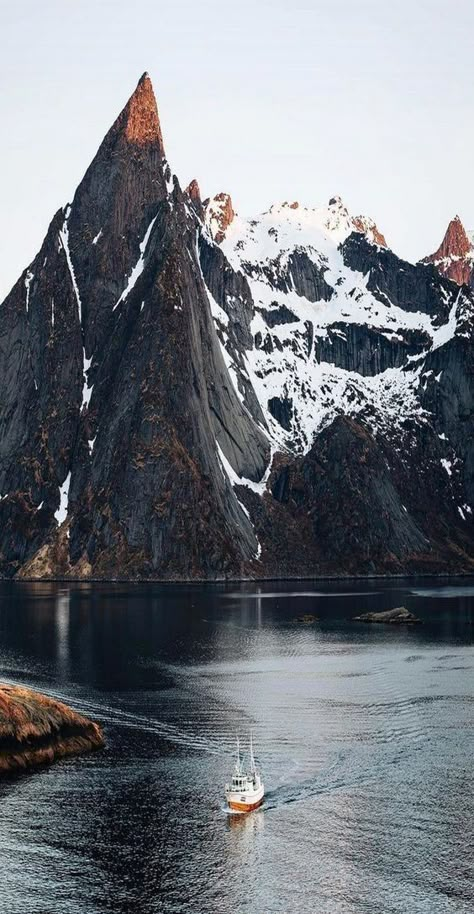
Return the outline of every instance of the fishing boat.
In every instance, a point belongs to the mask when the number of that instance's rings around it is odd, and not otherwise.
[[[239,740],[237,737],[237,751],[236,762],[231,782],[225,785],[225,796],[230,811],[247,812],[257,809],[263,802],[264,796],[264,785],[254,759],[252,738],[252,734],[250,738],[249,767],[245,769],[241,760]]]

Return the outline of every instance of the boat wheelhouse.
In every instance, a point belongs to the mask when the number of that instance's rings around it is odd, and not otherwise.
[[[225,785],[225,796],[230,811],[247,812],[256,809],[263,803],[264,795],[264,785],[254,759],[252,737],[250,736],[249,764],[248,769],[244,769],[240,754],[239,738],[237,741],[237,756],[231,783]]]

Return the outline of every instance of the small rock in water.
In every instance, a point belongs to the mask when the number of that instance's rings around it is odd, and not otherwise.
[[[293,621],[298,624],[303,624],[308,625],[313,624],[318,621],[318,617],[312,614],[303,614],[303,615],[296,617]]]
[[[369,612],[353,617],[353,621],[361,621],[371,623],[408,624],[421,624],[421,620],[412,613],[408,611],[404,606],[380,612]]]

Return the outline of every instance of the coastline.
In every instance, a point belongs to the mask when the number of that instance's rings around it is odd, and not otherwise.
[[[185,584],[199,586],[244,583],[256,584],[265,583],[313,582],[317,583],[326,582],[342,582],[375,580],[388,581],[392,580],[397,581],[405,579],[426,579],[445,580],[474,578],[474,571],[456,572],[403,572],[396,574],[355,574],[292,576],[275,576],[253,577],[245,576],[239,577],[185,578],[120,577],[73,577],[65,576],[43,577],[0,577],[0,584],[8,583],[21,584],[25,583],[98,584],[156,584],[172,586]]]
[[[103,748],[105,744],[102,729],[98,724],[72,710],[68,705],[26,687],[0,683],[0,778],[12,774],[49,764],[63,758]]]

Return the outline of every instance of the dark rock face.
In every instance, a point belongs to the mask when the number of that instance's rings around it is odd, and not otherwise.
[[[290,431],[291,429],[291,421],[293,413],[293,404],[291,398],[272,397],[268,402],[268,406],[269,410],[273,416],[285,430]]]
[[[277,306],[273,310],[259,309],[263,316],[266,324],[270,328],[287,323],[294,323],[298,321],[298,317],[288,308],[284,305]]]
[[[324,278],[325,268],[317,265],[312,261],[304,251],[295,251],[289,256],[288,261],[287,273],[288,277],[286,283],[282,280],[280,286],[283,291],[288,291],[292,284],[298,295],[306,297],[310,302],[329,301],[333,295],[333,291],[332,287],[328,285]]]
[[[263,515],[255,515],[258,536],[272,514],[274,501],[285,507],[289,530],[299,528],[300,548],[298,554],[285,554],[285,570],[288,575],[297,574],[303,555],[305,564],[310,558],[323,573],[367,574],[443,570],[472,565],[472,542],[459,517],[453,508],[441,517],[437,506],[446,498],[447,480],[431,454],[428,442],[423,443],[408,472],[402,456],[408,443],[380,437],[376,440],[361,422],[342,417],[335,421],[319,435],[309,453],[297,460],[285,459],[275,466],[270,479],[271,493],[264,501]],[[267,564],[276,569],[281,559],[272,542],[266,555]],[[417,477],[413,477],[413,465],[417,466]],[[247,504],[253,516],[251,500]]]
[[[300,295],[313,302],[322,301],[329,301],[333,293],[332,287],[328,285],[324,277],[327,268],[314,263],[304,251],[294,251],[285,259],[277,258],[263,266],[250,263],[245,264],[247,274],[257,279],[261,274],[273,289],[286,293],[293,289]]]
[[[254,342],[250,329],[250,325],[255,312],[253,301],[247,281],[244,275],[233,270],[219,247],[210,243],[204,234],[199,235],[199,258],[204,280],[207,288],[221,309],[225,322],[217,316],[215,320],[217,332],[233,365],[237,378],[238,387],[243,399],[243,404],[255,421],[265,427],[266,423],[258,400],[245,368],[244,353],[253,348]]]
[[[433,264],[408,265],[389,250],[372,220],[351,216],[339,200],[330,201],[327,217],[292,204],[264,214],[263,227],[251,219],[243,237],[228,194],[203,203],[196,180],[183,193],[167,162],[151,80],[145,74],[104,140],[69,205],[54,216],[39,253],[3,302],[0,330],[0,575],[198,579],[227,577],[473,571],[474,482],[474,293],[439,274]],[[330,231],[339,233],[331,249]]]
[[[441,279],[434,267],[420,264],[413,265],[397,257],[391,250],[374,247],[364,235],[354,233],[347,238],[342,247],[345,262],[350,268],[369,275],[367,287],[381,302],[388,300],[404,310],[412,312],[422,312],[435,317],[443,324],[448,318],[450,307],[454,300],[455,290],[450,282]]]
[[[353,323],[347,324],[339,322],[328,326],[326,337],[315,337],[315,355],[318,362],[327,362],[349,371],[354,371],[363,376],[374,376],[389,368],[400,367],[407,363],[407,358],[422,353],[428,348],[429,340],[427,334],[421,331],[389,330],[382,331],[368,326]]]
[[[345,418],[340,418],[321,434],[312,449],[299,463],[277,475],[273,483],[273,495],[282,502],[291,503],[310,514],[315,541],[319,542],[326,563],[330,566],[334,555],[347,571],[362,567],[368,573],[384,562],[394,570],[403,559],[426,550],[428,541],[403,506],[400,494],[394,486],[383,449],[361,425]]]
[[[472,330],[465,335],[454,337],[441,348],[435,350],[428,355],[425,365],[426,372],[420,394],[423,405],[433,415],[436,431],[450,444],[451,450],[447,453],[451,469],[452,483],[460,486],[461,491],[459,505],[465,503],[469,506],[474,500],[474,344]]]
[[[184,212],[177,197],[172,213],[159,213],[150,242],[149,256],[143,279],[126,302],[108,348],[97,384],[104,397],[97,415],[98,434],[88,475],[92,496],[71,532],[73,556],[97,554],[101,573],[110,574],[117,564],[117,550],[123,554],[122,563],[137,563],[139,573],[199,576],[211,576],[213,567],[239,568],[251,559],[256,547],[250,523],[245,519],[219,464],[216,442],[241,474],[258,480],[265,469],[265,443],[243,409],[228,380],[220,351],[216,344],[200,275],[186,254],[192,247],[192,233],[188,234]]]

